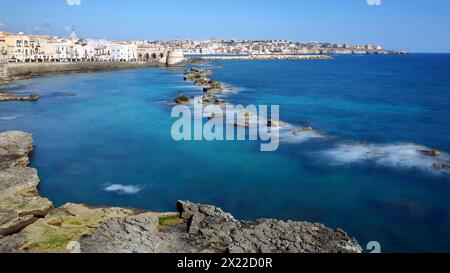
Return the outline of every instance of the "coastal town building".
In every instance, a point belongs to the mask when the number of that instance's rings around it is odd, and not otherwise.
[[[112,41],[106,43],[106,48],[110,55],[109,61],[127,61],[125,62],[137,61],[138,55],[138,46],[134,44],[130,44],[126,42]]]
[[[342,44],[323,42],[294,42],[286,40],[247,40],[225,39],[153,41],[146,40],[132,41],[113,41],[105,39],[80,39],[72,29],[69,37],[63,38],[47,35],[27,35],[23,33],[12,34],[7,32],[0,32],[0,62],[63,62],[98,61],[133,62],[166,62],[168,52],[180,52],[187,55],[310,55],[325,54],[329,55],[340,54],[380,54],[403,53],[383,49],[381,45],[373,44],[364,45],[352,44]]]
[[[8,45],[6,42],[6,34],[5,34],[2,32],[0,32],[0,63],[5,63],[8,59]]]
[[[23,62],[29,60],[31,53],[31,41],[29,36],[21,32],[17,34],[13,34],[4,32],[2,35],[7,47],[8,60],[15,61],[19,61]]]
[[[38,35],[40,36],[32,35],[34,36],[30,36],[30,38],[33,43],[32,57],[34,60],[39,62],[50,61],[52,53],[52,47],[50,44],[54,37],[45,35]]]
[[[166,57],[166,54],[167,48],[165,47],[160,43],[152,41],[136,41],[132,43],[137,46],[137,56],[139,61],[157,61]]]

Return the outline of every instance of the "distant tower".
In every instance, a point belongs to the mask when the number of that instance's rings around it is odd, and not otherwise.
[[[169,51],[167,55],[166,64],[169,65],[177,65],[181,64],[186,60],[182,51],[176,50],[174,51]]]
[[[70,37],[69,35],[70,39],[74,40],[78,40],[77,36],[73,27],[71,29]]]

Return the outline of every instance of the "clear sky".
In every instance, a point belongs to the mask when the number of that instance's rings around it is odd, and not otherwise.
[[[179,38],[202,39],[213,38],[262,39],[287,39],[297,41],[325,41],[343,43],[378,43],[389,49],[401,49],[419,52],[450,52],[450,0],[158,0],[0,0],[0,28],[7,31],[15,32],[48,33],[61,36],[67,35],[68,26],[74,27],[79,37],[88,38],[104,38],[124,40],[141,39],[172,39]]]

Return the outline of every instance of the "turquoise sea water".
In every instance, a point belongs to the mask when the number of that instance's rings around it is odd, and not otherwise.
[[[417,150],[426,147],[446,152],[439,161],[447,161],[450,150],[450,55],[419,55],[401,56],[339,56],[335,60],[293,61],[219,61],[210,64],[219,67],[212,77],[235,87],[239,92],[227,95],[228,102],[246,104],[279,104],[282,120],[299,127],[310,126],[328,136],[322,139],[297,139],[290,135],[283,135],[280,150],[270,153],[262,153],[258,142],[176,142],[172,140],[170,128],[175,120],[170,117],[171,108],[164,103],[182,92],[192,95],[200,94],[201,90],[182,80],[183,70],[160,68],[47,76],[16,82],[6,87],[6,91],[19,94],[38,93],[42,98],[37,102],[4,102],[0,104],[0,131],[19,129],[33,133],[36,145],[31,164],[38,169],[42,182],[41,193],[59,205],[68,202],[135,207],[160,211],[173,211],[176,200],[183,199],[217,205],[239,218],[250,219],[265,217],[319,222],[346,230],[364,246],[370,241],[380,241],[383,251],[450,251],[450,174],[435,172],[430,166],[437,160],[418,155]],[[370,145],[360,145],[361,140],[369,141]]]

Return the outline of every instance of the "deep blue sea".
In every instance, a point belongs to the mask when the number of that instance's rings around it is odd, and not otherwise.
[[[364,246],[370,241],[379,241],[384,252],[450,251],[450,173],[433,171],[432,163],[449,161],[450,148],[450,54],[419,54],[399,56],[339,56],[334,60],[284,61],[219,61],[208,64],[215,68],[213,78],[236,88],[237,92],[226,97],[230,103],[280,105],[280,119],[295,126],[311,127],[327,136],[322,138],[298,138],[288,134],[282,135],[280,148],[276,152],[262,153],[258,142],[244,141],[211,142],[203,141],[177,142],[171,139],[171,108],[164,102],[173,99],[181,92],[191,95],[202,94],[201,89],[183,81],[183,69],[156,68],[90,73],[79,73],[46,76],[15,82],[6,87],[6,91],[19,94],[38,93],[42,98],[37,102],[1,102],[0,107],[0,131],[19,129],[33,133],[36,147],[31,164],[37,168],[42,181],[40,191],[58,206],[67,202],[134,207],[158,211],[174,211],[177,199],[213,204],[230,212],[238,218],[251,219],[266,217],[320,222],[332,227],[344,229]],[[438,159],[423,156],[416,151],[424,148],[436,149],[445,153]]]

